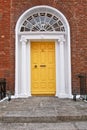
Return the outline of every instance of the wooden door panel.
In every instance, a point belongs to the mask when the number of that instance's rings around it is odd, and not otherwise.
[[[48,94],[55,94],[55,46],[54,42],[32,42],[31,45],[31,67],[32,65],[31,70],[32,68],[31,73],[31,81],[32,87],[31,91],[32,95],[34,94],[39,95],[37,94],[42,94],[42,95],[46,94],[50,95]],[[36,68],[35,66],[36,64]]]

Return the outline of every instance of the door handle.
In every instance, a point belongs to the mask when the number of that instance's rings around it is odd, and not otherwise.
[[[40,65],[40,67],[46,67],[46,65]]]
[[[34,68],[37,68],[37,65],[35,65]]]

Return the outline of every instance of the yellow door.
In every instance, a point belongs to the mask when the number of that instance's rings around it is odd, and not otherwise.
[[[55,88],[56,84],[55,86],[55,43],[53,42],[32,42],[31,45],[31,94],[34,95],[55,95],[55,90],[56,92]]]

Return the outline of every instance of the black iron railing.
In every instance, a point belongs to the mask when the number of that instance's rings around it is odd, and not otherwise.
[[[78,75],[80,82],[80,95],[87,95],[87,74],[86,73],[82,73]]]
[[[6,98],[6,79],[0,78],[0,100],[4,98],[5,96]]]
[[[80,85],[80,92],[78,93],[76,92],[73,93],[73,98],[76,102],[76,97],[79,93],[80,96],[81,97],[86,100],[87,100],[87,74],[85,73],[81,73],[77,75],[79,79]]]
[[[83,97],[81,98],[87,100],[87,74],[86,73],[82,73],[78,75],[78,77],[80,81],[80,97]]]

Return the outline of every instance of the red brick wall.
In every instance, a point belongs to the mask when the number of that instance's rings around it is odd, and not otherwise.
[[[15,44],[13,43],[11,43],[10,30],[10,0],[0,0],[0,78],[6,78],[7,84],[7,89],[10,89],[12,86],[12,91],[14,87],[14,78],[12,72],[12,68],[11,70],[12,66],[12,62],[11,57],[12,59],[11,55],[13,54],[10,54],[15,52],[11,52],[11,44]]]
[[[63,13],[69,22],[70,26],[71,34],[71,53],[72,71],[72,80],[73,92],[76,87],[77,90],[79,86],[78,79],[76,76],[78,73],[85,72],[87,73],[87,0],[31,0],[12,0],[11,6],[10,3],[9,5],[10,0],[0,0],[0,3],[1,3],[3,4],[1,7],[1,4],[0,5],[0,11],[2,15],[2,16],[0,15],[1,18],[0,19],[0,42],[0,77],[4,77],[3,76],[7,78],[8,86],[14,88],[14,64],[15,58],[14,53],[15,47],[14,49],[15,41],[15,26],[18,19],[21,14],[26,10],[34,6],[39,5],[48,5],[58,9],[59,10]],[[10,6],[11,7],[11,17],[9,17],[10,15],[6,15],[10,13],[9,10]],[[4,6],[2,6],[5,5],[6,6],[5,10],[3,10]],[[11,29],[10,27],[10,22],[11,24]],[[5,35],[4,39],[3,36],[3,35]],[[6,24],[9,23],[9,25]],[[9,21],[10,20],[12,21]],[[10,31],[11,30],[11,33]]]

